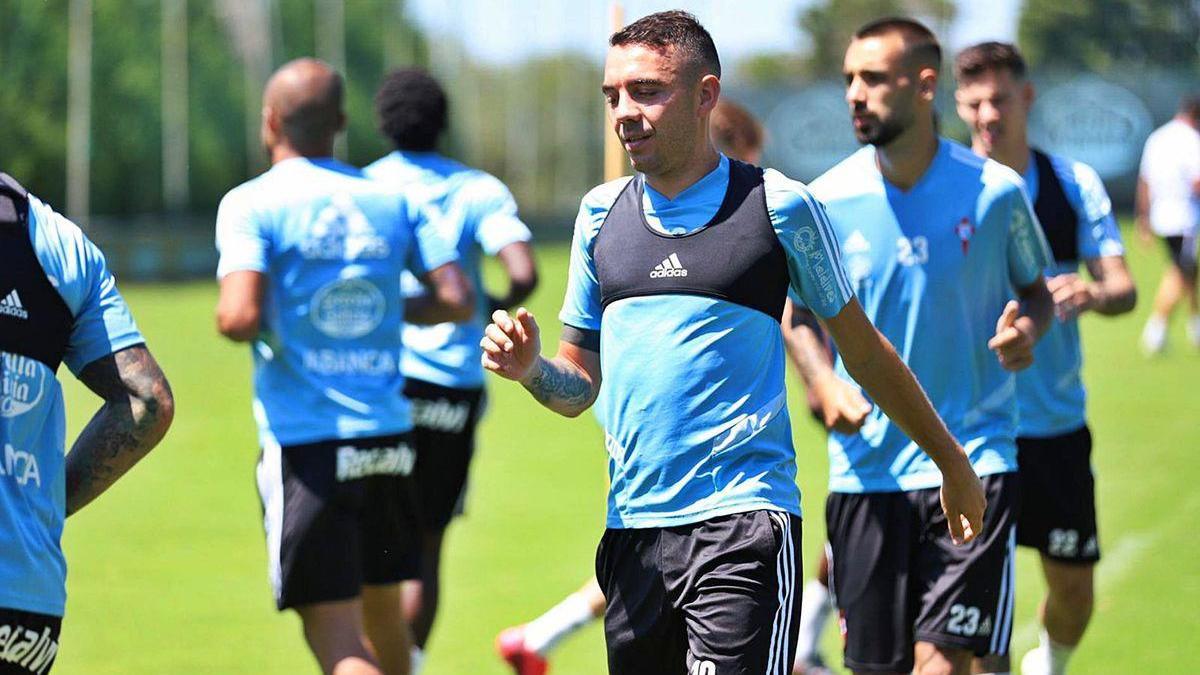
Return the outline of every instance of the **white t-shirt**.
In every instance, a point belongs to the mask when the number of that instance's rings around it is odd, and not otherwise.
[[[1149,217],[1152,230],[1160,236],[1185,236],[1193,233],[1200,219],[1200,200],[1194,192],[1194,186],[1200,178],[1200,131],[1176,118],[1153,132],[1146,141],[1140,167],[1140,177],[1148,184],[1150,204]]]

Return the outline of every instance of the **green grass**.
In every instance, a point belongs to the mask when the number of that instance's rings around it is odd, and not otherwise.
[[[113,490],[67,523],[65,542],[70,567],[68,611],[57,673],[72,675],[166,673],[259,674],[316,672],[293,615],[275,613],[266,579],[265,549],[252,471],[258,453],[250,410],[248,352],[217,337],[212,326],[215,284],[129,286],[124,289],[149,343],[173,383],[179,413],[167,440]],[[1109,320],[1087,317],[1084,326],[1104,553],[1095,620],[1075,663],[1074,673],[1185,673],[1200,670],[1193,643],[1200,603],[1200,547],[1191,529],[1199,521],[1200,355],[1188,349],[1178,320],[1171,333],[1173,351],[1158,360],[1143,359],[1135,342],[1161,267],[1161,251],[1134,247],[1130,258],[1143,298],[1135,316]],[[605,489],[604,454],[599,428],[591,416],[567,421],[539,408],[514,384],[492,381],[490,412],[483,426],[467,516],[451,527],[442,613],[431,646],[426,675],[500,675],[506,672],[492,654],[492,639],[500,628],[532,617],[575,588],[591,573],[594,549],[601,531]],[[805,510],[804,551],[808,570],[822,541],[826,462],[822,434],[807,420],[792,385],[792,405]],[[544,284],[531,304],[554,344],[566,265],[566,246],[554,245],[540,250]],[[603,634],[595,624],[568,642],[555,655],[554,672],[564,675],[604,673]],[[1037,637],[1031,621],[1042,586],[1034,557],[1026,551],[1020,559],[1015,654],[1021,654]],[[73,383],[66,386],[71,430],[77,430],[96,407],[96,399]],[[839,641],[831,628],[824,645],[835,661]]]

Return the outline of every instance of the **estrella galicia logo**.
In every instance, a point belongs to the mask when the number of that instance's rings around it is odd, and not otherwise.
[[[380,324],[385,313],[386,300],[382,291],[369,281],[361,278],[337,279],[325,285],[314,294],[310,304],[310,319],[316,328],[329,337],[339,339],[354,339],[368,334]]]
[[[49,372],[40,362],[27,357],[0,351],[0,417],[11,418],[25,413],[31,410],[41,401],[46,391]]]
[[[301,254],[306,258],[328,260],[382,259],[390,255],[391,247],[387,239],[378,233],[365,215],[349,195],[340,193],[332,196],[330,202],[318,212],[307,233],[307,237],[300,245]]]

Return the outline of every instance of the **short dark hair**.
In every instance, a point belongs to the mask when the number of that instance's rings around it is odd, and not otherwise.
[[[957,80],[971,79],[992,71],[1008,71],[1015,79],[1023,79],[1027,71],[1026,63],[1016,46],[1010,43],[987,41],[966,48],[959,52],[955,61],[955,75]]]
[[[612,47],[634,44],[643,45],[660,52],[670,48],[676,48],[701,71],[706,71],[720,78],[721,67],[717,50],[710,34],[692,14],[677,9],[646,15],[611,35],[609,42]]]
[[[853,36],[856,40],[896,33],[900,33],[906,45],[906,58],[908,62],[939,69],[941,68],[942,52],[939,42],[933,32],[917,20],[905,17],[883,17],[869,22],[858,29]]]
[[[397,149],[422,152],[434,150],[441,134],[448,126],[448,105],[445,92],[437,80],[422,69],[414,68],[393,70],[384,79],[375,97],[375,104],[381,132],[391,139]]]

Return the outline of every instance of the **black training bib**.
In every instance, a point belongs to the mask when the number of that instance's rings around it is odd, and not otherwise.
[[[766,205],[762,168],[730,159],[730,180],[722,203],[712,220],[701,228],[685,235],[671,235],[652,230],[641,210],[645,179],[640,174],[631,179],[613,204],[596,237],[593,253],[603,306],[628,297],[663,295],[698,295],[723,300],[763,312],[778,321],[782,316],[789,280],[785,253],[774,231]]]

